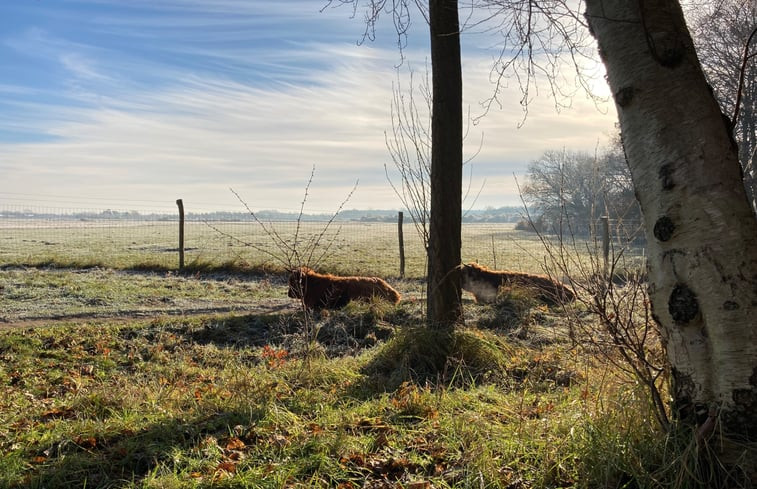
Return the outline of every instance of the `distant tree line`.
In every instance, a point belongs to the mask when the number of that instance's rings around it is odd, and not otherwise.
[[[529,220],[519,223],[518,229],[561,234],[588,235],[595,231],[594,227],[600,217],[607,217],[615,221],[640,222],[641,212],[635,197],[631,177],[620,142],[616,143],[593,154],[586,152],[565,150],[550,150],[529,164],[526,185],[521,189],[524,200],[531,211]]]
[[[135,210],[121,211],[108,209],[101,211],[79,211],[71,212],[46,210],[42,211],[26,209],[18,211],[0,210],[0,218],[10,219],[73,220],[85,221],[93,220],[152,221],[172,221],[177,219],[177,213],[158,213],[154,212],[144,213]],[[520,207],[504,207],[496,208],[491,207],[481,210],[468,210],[462,220],[468,223],[514,223],[521,219],[523,212]],[[398,210],[364,210],[354,209],[342,211],[336,220],[340,221],[365,222],[397,222]],[[214,211],[202,213],[198,212],[188,212],[184,218],[188,221],[212,221],[239,222],[254,221],[253,217],[247,212]],[[255,213],[260,220],[267,221],[295,221],[299,219],[303,221],[314,222],[328,221],[333,216],[325,214],[302,214],[272,210],[263,210]]]

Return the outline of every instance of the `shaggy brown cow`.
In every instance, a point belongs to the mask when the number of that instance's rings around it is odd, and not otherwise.
[[[362,277],[358,276],[344,277],[318,273],[307,267],[301,267],[293,270],[290,275],[288,297],[302,299],[307,309],[335,309],[343,307],[351,300],[360,299],[369,299],[373,297],[379,297],[395,304],[399,302],[401,296],[398,292],[382,279],[377,277]]]
[[[518,286],[536,291],[539,300],[552,305],[575,300],[575,294],[563,284],[544,275],[537,275],[512,271],[502,271],[492,270],[474,263],[462,265],[462,288],[472,293],[478,302],[492,302],[497,298],[499,287],[504,286]]]

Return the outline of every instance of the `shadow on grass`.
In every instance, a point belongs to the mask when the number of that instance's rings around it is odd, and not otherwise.
[[[229,315],[192,318],[163,318],[154,321],[151,327],[143,331],[135,330],[129,331],[129,335],[146,335],[147,340],[157,339],[160,334],[167,332],[182,336],[186,341],[200,345],[213,345],[219,348],[234,348],[239,349],[261,347],[266,345],[277,346],[283,342],[285,337],[295,331],[297,326],[296,312],[292,312],[289,305],[277,307],[281,312],[244,314],[240,315],[235,314]]]
[[[72,259],[61,259],[55,258],[7,264],[0,266],[0,270],[23,268],[52,269],[71,269],[78,270],[101,269],[110,269],[128,272],[151,273],[175,273],[186,276],[201,274],[247,277],[267,277],[271,276],[288,277],[288,272],[282,267],[265,263],[256,265],[252,265],[233,260],[219,263],[197,260],[191,262],[181,269],[158,262],[132,262],[119,267],[102,261],[92,260],[79,261]]]
[[[306,313],[289,305],[279,308],[280,312],[265,314],[254,314],[208,318],[198,323],[180,323],[172,327],[173,331],[198,344],[211,344],[223,348],[236,348],[269,346],[286,349],[294,355],[317,352],[328,358],[360,355],[364,351],[390,339],[398,328],[416,320],[412,315],[400,307],[360,303],[351,303],[343,310]]]
[[[53,442],[49,448],[39,454],[36,459],[41,462],[34,471],[29,473],[25,480],[10,487],[29,488],[118,487],[125,483],[136,483],[161,467],[170,472],[188,472],[189,468],[182,466],[182,460],[174,458],[174,454],[194,449],[201,450],[204,438],[211,436],[218,439],[229,435],[229,427],[255,421],[255,413],[222,412],[201,418],[187,420],[171,419],[147,427],[135,432],[127,430],[109,436],[61,438]]]

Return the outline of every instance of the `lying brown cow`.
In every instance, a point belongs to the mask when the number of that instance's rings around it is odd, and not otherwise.
[[[502,271],[492,270],[474,263],[462,265],[462,288],[472,293],[478,302],[492,302],[496,300],[500,286],[510,287],[515,286],[536,291],[539,300],[552,305],[575,300],[575,293],[563,284],[544,275],[537,275],[512,271]]]
[[[343,277],[318,273],[307,267],[300,267],[293,270],[290,275],[288,297],[302,299],[307,309],[335,309],[343,307],[351,300],[360,299],[368,299],[376,297],[386,300],[395,304],[399,302],[401,295],[384,280],[377,277],[367,277],[355,276]]]

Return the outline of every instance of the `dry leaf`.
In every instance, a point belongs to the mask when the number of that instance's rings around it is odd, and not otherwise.
[[[49,420],[59,418],[69,419],[75,417],[75,411],[70,408],[55,408],[45,411],[42,415],[42,420],[46,421]]]
[[[428,481],[420,481],[418,482],[412,482],[404,486],[408,489],[430,489],[434,486]]]
[[[231,437],[226,441],[225,448],[228,450],[243,450],[246,446],[244,442],[238,438],[236,437]]]
[[[96,439],[93,437],[89,437],[77,436],[73,438],[73,442],[82,448],[87,449],[92,449],[96,447],[97,443]]]
[[[234,473],[236,470],[236,464],[232,462],[221,462],[216,468],[216,472],[221,472],[221,471],[230,473]]]

